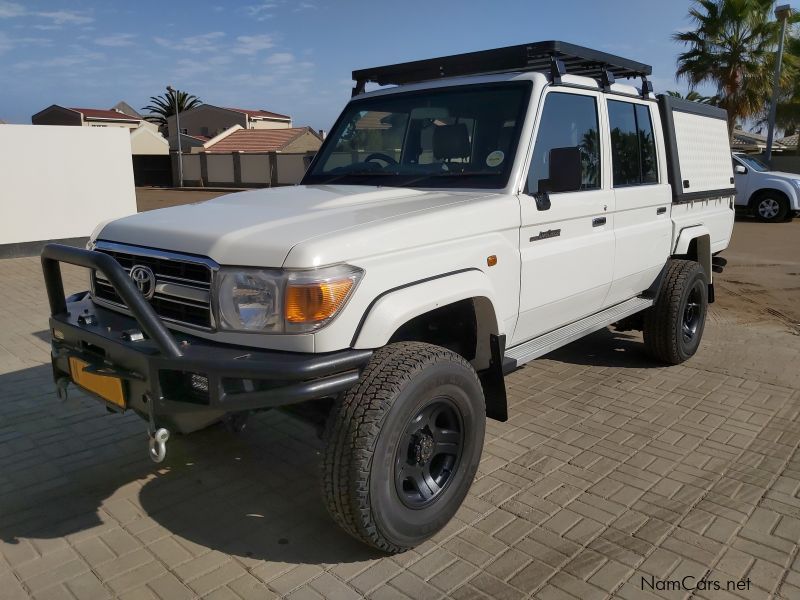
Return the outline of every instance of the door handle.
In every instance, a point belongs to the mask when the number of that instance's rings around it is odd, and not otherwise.
[[[605,225],[607,221],[606,217],[597,217],[593,219],[592,223],[593,227],[597,227],[600,226]]]
[[[657,211],[657,215],[663,214],[666,213],[666,207],[658,207],[656,213]]]

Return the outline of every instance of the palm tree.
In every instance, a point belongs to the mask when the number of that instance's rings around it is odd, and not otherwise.
[[[186,92],[178,90],[174,90],[158,96],[154,96],[150,97],[151,104],[141,109],[144,111],[149,111],[150,114],[146,115],[145,119],[159,125],[159,129],[163,129],[167,127],[167,119],[176,113],[176,106],[181,113],[203,103],[201,100],[195,96]]]
[[[780,128],[784,130],[784,134],[788,136],[797,133],[800,128],[800,78],[794,77],[787,89],[784,89],[777,106],[776,119],[776,125]],[[793,57],[789,60],[800,61],[800,37],[789,37],[786,42],[786,56]],[[798,143],[795,150],[800,152],[800,136],[798,136]]]
[[[729,137],[733,132],[734,124],[762,112],[770,94],[774,61],[774,54],[780,25],[769,15],[775,0],[695,0],[688,14],[696,26],[694,30],[674,34],[673,39],[689,47],[678,56],[677,78],[686,80],[691,88],[706,83],[716,87],[719,98],[719,106],[727,110]],[[787,60],[787,68],[781,72],[787,80],[793,65]]]
[[[719,104],[719,96],[703,96],[695,90],[690,90],[685,96],[677,91],[667,90],[665,93],[669,96],[683,99],[704,104],[713,105],[715,106]]]

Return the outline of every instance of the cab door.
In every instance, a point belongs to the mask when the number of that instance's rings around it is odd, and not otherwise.
[[[598,93],[589,90],[548,91],[541,106],[524,194],[520,195],[521,219],[520,239],[521,271],[520,313],[516,330],[510,345],[518,344],[600,310],[611,285],[614,256],[614,195],[608,184],[603,148],[606,143],[605,117]],[[570,155],[579,161],[578,175],[571,185],[563,176],[563,167],[569,164]]]

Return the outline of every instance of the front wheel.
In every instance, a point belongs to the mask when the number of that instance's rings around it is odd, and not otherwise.
[[[485,402],[478,377],[468,362],[452,351],[425,343],[402,342],[389,345],[376,351],[358,383],[337,401],[329,417],[325,432],[322,468],[323,493],[329,511],[338,524],[353,536],[371,546],[389,553],[401,552],[426,540],[447,524],[463,502],[476,473],[482,450],[485,431]]]
[[[665,277],[654,305],[645,311],[643,329],[645,348],[651,356],[661,361],[672,364],[679,364],[694,355],[698,348],[704,329],[708,304],[708,286],[706,274],[701,265],[695,261],[674,259],[669,261]]]

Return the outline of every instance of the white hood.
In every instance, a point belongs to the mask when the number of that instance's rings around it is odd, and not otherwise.
[[[209,201],[141,213],[111,222],[101,229],[97,239],[207,256],[224,265],[275,267],[283,266],[289,251],[303,241],[348,229],[358,229],[369,223],[391,220],[407,214],[440,209],[447,205],[464,202],[486,194],[458,191],[427,191],[415,189],[331,185],[327,186],[298,186],[258,190],[229,194]]]

